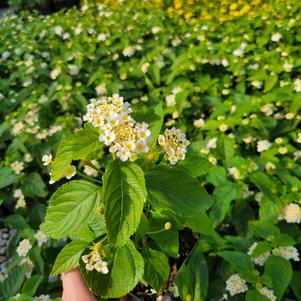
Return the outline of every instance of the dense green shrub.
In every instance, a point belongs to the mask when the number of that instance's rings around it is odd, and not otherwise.
[[[137,294],[145,291],[148,285],[160,293],[166,290],[180,296],[181,300],[301,300],[301,275],[299,259],[301,210],[300,205],[300,144],[301,70],[300,47],[301,35],[300,4],[295,1],[273,1],[267,5],[256,0],[251,3],[218,1],[208,5],[197,1],[167,3],[134,1],[114,2],[56,14],[46,17],[26,13],[4,17],[0,29],[0,141],[1,162],[0,169],[1,235],[5,261],[1,266],[3,274],[0,288],[2,300],[12,300],[20,292],[19,300],[30,300],[42,294],[58,299],[61,291],[59,278],[54,275],[78,266],[92,289],[97,295],[109,298],[118,297],[132,290]],[[86,113],[95,109],[89,100],[96,98],[109,105],[112,94],[119,94],[132,109],[129,113],[136,121],[149,123],[151,138],[141,154],[115,153],[98,140],[106,140],[96,118],[105,113],[103,108],[83,119]],[[88,254],[100,255],[103,260],[97,271],[87,271],[85,263],[92,264]],[[179,128],[186,135],[174,130],[174,141],[164,147],[162,135],[166,128]],[[178,135],[191,141],[188,146],[182,141],[174,159],[170,150],[179,147]],[[137,129],[127,125],[125,134],[130,133],[138,139]]]

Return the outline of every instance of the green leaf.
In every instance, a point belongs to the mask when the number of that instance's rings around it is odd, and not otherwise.
[[[157,64],[151,64],[151,66],[149,68],[148,72],[150,76],[152,81],[157,85],[161,84],[160,83],[160,69]]]
[[[142,279],[144,271],[144,263],[141,254],[136,250],[133,242],[129,240],[126,244],[116,250],[112,263],[109,267],[109,273],[105,275],[95,271],[90,272],[85,269],[85,265],[81,262],[81,270],[85,280],[88,285],[96,295],[105,298],[117,298],[125,295],[132,290]]]
[[[270,223],[261,221],[251,221],[250,223],[249,221],[250,228],[255,234],[264,239],[266,239],[269,237],[278,237],[276,236],[280,235],[280,230],[275,226]]]
[[[160,166],[147,171],[146,176],[146,183],[148,194],[148,201],[155,207],[162,209],[168,209],[181,216],[193,216],[209,208],[211,204],[211,199],[207,192],[200,184],[197,179],[193,178],[192,176],[182,169],[176,168],[171,168]]]
[[[8,273],[8,277],[1,283],[0,284],[0,296],[2,296],[6,299],[17,294],[17,293],[21,287],[25,277],[26,269],[25,265],[19,265],[14,268]]]
[[[297,298],[298,301],[301,301],[301,284],[300,286],[301,280],[301,272],[297,271],[295,271],[294,270],[292,279],[290,285],[290,286],[293,292]]]
[[[63,140],[59,147],[55,158],[53,162],[51,174],[51,180],[56,181],[66,176],[66,167],[70,164],[72,160],[77,160],[86,158],[89,154],[101,148],[102,144],[99,140],[99,135],[95,131],[88,129],[84,129],[70,136]]]
[[[97,207],[100,201],[101,195],[99,186],[89,183],[91,182],[80,180],[75,180],[62,185],[52,196],[46,214],[45,221],[41,226],[42,231],[49,236],[55,239],[59,239],[69,235],[74,231],[75,231],[85,223],[88,223],[95,216]]]
[[[265,274],[269,276],[271,278],[273,285],[273,289],[276,296],[280,300],[285,291],[289,284],[292,278],[292,268],[290,262],[282,257],[276,256],[270,256],[267,261],[265,265]]]
[[[272,76],[267,76],[267,77],[264,84],[264,92],[266,92],[270,90],[274,87],[278,80],[278,76],[276,75],[270,75]]]
[[[244,300],[249,301],[269,301],[269,299],[261,294],[256,290],[252,289],[254,290],[248,290],[246,294],[246,299]]]
[[[179,252],[179,236],[178,231],[170,230],[155,234],[149,234],[150,237],[154,240],[157,245],[163,252],[169,256],[176,258]]]
[[[206,260],[201,250],[201,244],[197,243],[189,255],[188,259],[184,262],[177,274],[174,280],[174,282],[178,289],[180,296],[182,300],[205,301],[206,299],[208,288],[208,269]]]
[[[83,252],[87,245],[87,241],[73,241],[68,244],[64,246],[64,247],[59,253],[54,263],[54,265],[51,272],[52,275],[57,275],[70,270],[79,266],[79,261],[81,257],[82,252]]]
[[[39,286],[43,279],[43,275],[42,275],[37,274],[32,276],[24,282],[22,289],[22,294],[25,294],[29,296],[34,296]]]
[[[186,218],[185,223],[186,226],[199,233],[211,236],[215,238],[220,238],[217,232],[215,231],[214,226],[212,222],[209,218],[206,213],[202,212],[197,216],[195,216]]]
[[[43,275],[44,273],[44,261],[41,255],[41,247],[33,247],[29,252],[29,257],[31,261],[32,261],[34,265],[36,270],[37,270],[39,274]]]
[[[35,196],[43,198],[47,196],[48,193],[47,188],[41,177],[38,173],[34,172],[33,173],[27,174],[24,178],[21,184],[21,188],[23,193],[27,196]]]
[[[222,257],[227,261],[228,261],[235,271],[237,271],[241,277],[248,281],[252,282],[254,279],[254,275],[253,273],[254,269],[254,265],[249,256],[243,253],[235,251],[223,251],[218,253],[218,255]]]
[[[218,140],[217,147],[218,153],[222,160],[228,161],[234,156],[235,152],[235,147],[234,149],[235,144],[235,140],[226,136],[221,136]]]
[[[261,242],[258,242],[256,246],[251,255],[252,258],[255,258],[261,255],[266,252],[270,251],[271,250],[271,246],[268,242],[264,241],[259,241]]]
[[[212,208],[211,208],[209,216],[215,226],[222,222],[228,212],[229,211],[231,202],[236,199],[241,197],[242,191],[242,189],[240,185],[236,183],[233,183],[228,181],[223,183],[216,187],[213,193],[214,198],[215,202]]]
[[[143,105],[139,106],[139,105],[135,107],[135,112],[134,110],[132,114],[134,119],[138,122],[147,122],[149,125],[149,129],[151,132],[151,140],[150,144],[151,146],[156,143],[158,135],[160,134],[163,123],[164,115],[163,111],[162,104],[160,101],[156,106],[151,107]]]
[[[27,222],[24,217],[18,214],[14,214],[10,215],[4,219],[4,223],[6,227],[8,227],[15,228],[20,230],[28,228],[30,228],[29,224]]]
[[[145,261],[144,274],[143,279],[152,287],[158,292],[159,292],[162,287],[167,280],[169,275],[170,269],[167,256],[163,253],[149,248],[146,248],[143,253],[144,263]]]
[[[10,185],[15,182],[16,178],[17,178],[15,173],[14,173],[10,167],[4,167],[0,169],[0,189],[4,188]]]
[[[268,176],[262,172],[256,172],[250,175],[250,179],[266,196],[272,200],[273,200],[273,195],[271,191],[271,188],[274,187],[274,183],[270,180]]]
[[[118,160],[112,162],[108,165],[103,178],[103,187],[102,194],[105,206],[105,217],[109,239],[111,243],[117,247],[121,246],[127,242],[131,235],[133,235],[138,228],[143,210],[143,208],[146,198],[146,192],[144,176],[142,169],[134,163],[123,163]]]

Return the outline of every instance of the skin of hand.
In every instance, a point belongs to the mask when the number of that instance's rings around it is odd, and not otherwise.
[[[100,300],[95,297],[93,293],[89,290],[85,282],[84,281],[79,269],[73,269],[67,272],[63,273],[62,272],[63,293],[62,297],[62,301],[96,301]],[[158,297],[160,301],[170,301],[170,297],[166,296],[162,296]],[[125,296],[120,299],[120,301],[129,301],[128,297]]]
[[[62,297],[62,301],[97,301],[96,297],[94,295],[88,288],[82,277],[81,273],[80,273],[79,269],[73,269],[68,272],[64,273],[62,273],[63,293]]]

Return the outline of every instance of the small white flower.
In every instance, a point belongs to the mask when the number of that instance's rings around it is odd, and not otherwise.
[[[299,79],[295,79],[294,84],[294,90],[297,92],[301,92],[301,79],[297,78]]]
[[[107,92],[106,84],[104,83],[100,84],[95,87],[96,92],[98,96],[106,94]]]
[[[98,33],[97,40],[100,41],[105,41],[107,39],[107,35],[104,33],[100,33],[99,35]]]
[[[49,295],[45,295],[43,294],[41,295],[33,298],[35,299],[32,300],[37,301],[51,301],[51,299]]]
[[[271,40],[274,42],[279,42],[282,37],[282,36],[278,31],[277,33],[273,33],[272,37],[271,35]]]
[[[125,48],[122,53],[123,53],[124,56],[129,57],[133,56],[135,52],[135,48],[130,46],[129,46]]]
[[[257,150],[258,152],[262,152],[269,149],[272,145],[272,143],[271,143],[267,140],[261,140],[257,142]]]
[[[205,122],[203,118],[199,118],[199,119],[194,120],[193,125],[197,128],[201,128],[205,126]]]
[[[68,165],[66,169],[66,178],[69,179],[71,179],[74,175],[75,177],[76,171],[76,167],[73,165]]]
[[[232,168],[228,168],[228,171],[231,176],[233,176],[234,179],[238,180],[242,178],[242,177],[239,170],[235,167],[230,167]]]
[[[78,75],[79,73],[79,69],[76,65],[72,64],[68,64],[69,74],[73,76]]]
[[[58,68],[53,69],[50,74],[51,79],[54,80],[59,76],[61,72],[61,68],[60,67],[56,67]]]
[[[299,205],[294,203],[290,203],[292,204],[288,204],[284,207],[282,212],[278,218],[280,220],[284,220],[288,223],[300,223],[301,221],[301,210]]]
[[[273,290],[267,288],[267,287],[263,287],[258,289],[259,293],[263,295],[269,299],[271,301],[276,301],[276,296],[274,294]]]
[[[141,70],[143,73],[147,73],[148,70],[150,66],[150,63],[147,62],[143,64],[142,63]]]
[[[24,168],[24,163],[22,162],[16,161],[12,163],[11,162],[10,166],[14,172],[18,175],[19,175]]]
[[[107,274],[109,271],[108,267],[107,262],[104,261],[100,259],[99,262],[98,260],[94,266],[95,270],[102,273],[103,274]]]
[[[281,256],[288,260],[292,259],[292,260],[296,261],[300,261],[298,249],[292,246],[281,246],[277,248],[276,247],[273,251],[273,254],[277,256]]]
[[[59,36],[61,36],[63,32],[63,28],[62,27],[58,25],[59,26],[55,26],[54,29],[55,33]]]
[[[248,289],[247,284],[246,286],[246,281],[243,279],[237,274],[232,274],[226,282],[226,290],[229,291],[230,295],[233,296],[237,294],[243,293],[247,291]]]
[[[176,94],[175,95],[182,92],[183,91],[182,87],[179,86],[174,88],[173,87],[172,94]]]
[[[42,161],[44,166],[47,166],[51,164],[52,162],[52,156],[50,153],[49,155],[45,154],[44,156],[43,154]]]
[[[167,107],[172,107],[176,105],[176,98],[175,94],[171,94],[167,96],[166,95],[166,99],[165,97]]]
[[[19,244],[16,250],[17,254],[22,257],[26,257],[28,253],[32,246],[30,243],[31,242],[27,239],[23,239]]]
[[[34,238],[37,240],[38,246],[42,246],[42,244],[47,242],[49,240],[48,236],[44,234],[40,229],[39,231],[38,231],[34,234]]]
[[[217,137],[213,137],[215,138],[212,138],[207,142],[206,147],[207,150],[215,149],[217,146]]]
[[[152,33],[155,34],[159,33],[161,30],[162,29],[158,26],[155,26],[151,28]]]

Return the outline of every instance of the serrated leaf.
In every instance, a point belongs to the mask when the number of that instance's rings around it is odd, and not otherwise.
[[[109,267],[109,274],[102,274],[94,270],[92,272],[85,270],[85,265],[81,263],[81,271],[87,284],[97,296],[104,298],[117,298],[125,295],[132,290],[142,279],[144,271],[144,263],[141,254],[136,250],[133,242],[129,240],[126,244],[116,250],[112,263]]]
[[[20,289],[25,277],[26,269],[25,265],[18,265],[9,272],[7,276],[9,276],[1,283],[0,284],[0,297],[2,296],[6,299],[7,299],[12,296],[16,295],[16,294],[19,290]]]
[[[176,168],[171,168],[160,166],[147,171],[146,176],[146,183],[148,194],[148,201],[155,207],[162,209],[168,209],[181,216],[193,216],[209,208],[211,204],[211,199],[205,190],[195,178],[182,169]]]
[[[17,178],[15,173],[14,173],[10,167],[4,167],[0,169],[0,189],[4,188],[10,185],[15,182],[16,178]]]
[[[123,163],[117,160],[112,162],[108,165],[103,178],[103,187],[102,194],[105,207],[105,217],[107,228],[109,241],[117,247],[121,246],[127,242],[131,235],[133,235],[138,228],[143,210],[143,208],[146,198],[146,192],[144,176],[142,169],[134,163]]]
[[[251,260],[250,256],[247,255],[243,253],[235,251],[223,251],[218,253],[218,255],[222,257],[227,261],[228,261],[234,270],[239,273],[241,277],[250,282],[254,280],[254,276],[253,271],[255,270],[253,262]]]
[[[189,255],[188,259],[184,262],[177,274],[175,278],[174,282],[178,289],[181,299],[184,300],[205,301],[206,299],[209,281],[208,276],[208,268],[206,260],[201,250],[201,244],[197,243]]]
[[[22,294],[25,294],[29,296],[34,296],[39,286],[43,279],[43,275],[41,275],[37,274],[32,276],[24,282],[22,289]]]
[[[96,213],[96,209],[100,201],[101,195],[100,187],[87,181],[79,180],[75,180],[62,185],[52,196],[46,214],[45,221],[41,226],[42,231],[49,236],[55,239],[59,239],[69,235],[74,231],[75,231],[85,223],[87,223],[92,220]]]
[[[63,140],[59,147],[55,158],[53,162],[51,173],[51,180],[56,181],[66,176],[66,167],[70,164],[72,160],[77,160],[82,159],[86,157],[91,153],[101,148],[102,144],[99,140],[99,135],[95,131],[88,129],[84,129],[70,136]]]
[[[281,300],[281,298],[289,284],[292,278],[292,268],[290,262],[282,257],[278,256],[270,256],[267,261],[265,265],[265,274],[269,276],[271,278],[273,285],[273,289],[274,293],[279,300]]]
[[[21,184],[22,191],[25,195],[26,196],[35,196],[43,198],[47,196],[48,193],[47,188],[41,177],[38,173],[35,172],[27,174],[24,178]]]
[[[158,292],[159,292],[162,287],[167,280],[169,275],[170,269],[167,256],[164,253],[148,248],[144,250],[143,254],[144,262],[145,262],[144,273],[143,279]]]
[[[82,252],[83,252],[87,245],[87,241],[73,241],[68,244],[64,246],[64,247],[59,253],[54,263],[54,265],[51,272],[52,275],[57,275],[70,270],[79,266],[79,261],[81,257]]]

